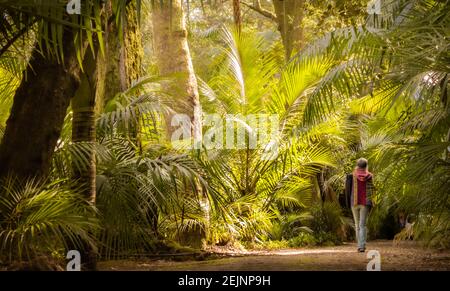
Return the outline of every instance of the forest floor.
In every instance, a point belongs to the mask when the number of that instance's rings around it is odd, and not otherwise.
[[[381,261],[381,270],[450,270],[450,251],[443,251],[423,248],[413,241],[397,243],[390,241],[374,241],[368,243],[366,253],[357,253],[355,243],[346,243],[340,246],[258,251],[244,251],[217,249],[213,256],[207,256],[200,260],[177,261],[173,260],[149,259],[120,260],[99,262],[98,266],[99,270],[174,271],[287,271],[318,270],[322,271],[339,270],[365,270],[369,260],[367,256],[369,250],[376,250],[380,253]]]

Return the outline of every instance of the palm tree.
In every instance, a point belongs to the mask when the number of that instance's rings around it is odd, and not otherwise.
[[[318,108],[324,113],[347,108],[363,126],[357,148],[359,154],[369,155],[375,161],[374,166],[379,178],[379,199],[383,204],[379,214],[396,208],[416,214],[417,220],[415,227],[416,238],[425,238],[433,244],[437,242],[448,245],[448,180],[449,125],[448,110],[449,43],[445,36],[449,19],[449,1],[392,1],[383,6],[381,16],[370,16],[365,26],[335,33],[308,47],[298,55],[297,60],[301,60],[305,55],[331,49],[345,61],[326,81],[323,86],[331,88],[310,98],[308,123],[319,122],[313,108]]]
[[[223,120],[222,125],[232,121],[245,132],[245,139],[239,149],[217,148],[205,143],[205,152],[199,157],[203,166],[208,172],[208,182],[217,198],[212,213],[225,213],[221,216],[217,215],[216,219],[225,219],[224,223],[228,226],[228,233],[238,232],[246,239],[253,239],[263,236],[270,224],[278,203],[285,206],[292,205],[302,208],[308,207],[313,197],[313,178],[324,166],[334,167],[332,155],[322,144],[324,138],[329,138],[333,122],[323,122],[315,128],[302,123],[308,98],[333,66],[333,62],[325,55],[307,58],[298,63],[293,63],[282,69],[281,75],[277,77],[280,68],[278,62],[278,52],[256,35],[223,29],[222,38],[226,44],[215,75],[205,82],[200,83],[201,92],[205,98],[204,107],[220,115]],[[272,145],[277,145],[277,151],[270,152],[267,141],[254,143],[251,139],[269,124],[279,129],[269,140]],[[275,115],[276,119],[253,123],[247,116],[258,114],[268,117]],[[205,131],[205,135],[223,129],[210,126]]]
[[[185,234],[193,230],[203,229],[205,213],[197,196],[185,193],[206,193],[207,186],[202,169],[190,156],[167,147],[160,137],[163,117],[173,113],[172,107],[177,101],[161,91],[161,83],[168,82],[166,77],[146,77],[110,100],[97,120],[97,137],[99,144],[95,145],[97,164],[97,206],[102,214],[101,223],[103,228],[99,235],[100,245],[99,253],[102,258],[117,258],[129,253],[141,253],[158,251],[159,241],[167,239],[189,244],[185,239]],[[82,160],[83,154],[77,154],[84,151],[82,144],[78,144],[78,151],[68,145],[58,153],[58,164],[64,163],[64,152],[74,152],[78,158],[74,161]],[[143,144],[137,145],[133,137],[135,127],[141,128],[140,137]]]
[[[389,193],[397,193],[397,195],[386,195],[383,200],[388,207],[396,208],[415,215],[414,238],[423,239],[429,244],[449,247],[449,231],[448,216],[450,212],[448,205],[449,191],[449,131],[450,125],[448,91],[450,71],[449,64],[450,56],[448,52],[450,45],[448,39],[442,38],[449,24],[449,2],[427,1],[420,2],[408,1],[401,7],[403,10],[393,27],[389,29],[381,40],[390,61],[381,56],[381,63],[386,65],[384,73],[377,87],[373,98],[362,100],[360,104],[365,110],[379,112],[374,118],[385,121],[385,125],[374,129],[374,137],[369,136],[367,145],[378,161],[378,166],[385,178],[383,189],[390,189]],[[398,166],[390,165],[394,159]]]

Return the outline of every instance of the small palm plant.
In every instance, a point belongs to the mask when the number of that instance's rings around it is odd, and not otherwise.
[[[311,97],[326,89],[324,80],[336,63],[333,59],[325,54],[310,55],[297,62],[293,62],[282,68],[278,62],[277,50],[257,35],[223,29],[222,38],[226,46],[222,49],[223,54],[218,57],[216,72],[210,79],[200,83],[205,98],[203,108],[220,115],[223,120],[235,122],[237,126],[243,128],[245,139],[238,149],[206,148],[199,157],[201,163],[207,172],[208,182],[220,198],[220,203],[214,205],[214,211],[219,214],[213,217],[229,228],[227,232],[222,229],[223,237],[257,241],[266,236],[278,212],[277,208],[284,209],[292,208],[303,209],[309,207],[315,199],[314,180],[324,167],[334,167],[334,157],[328,146],[334,140],[339,144],[342,140],[337,133],[336,121],[337,115],[322,116],[321,121],[314,123],[307,123],[306,113],[321,114],[317,111],[307,111],[315,106],[309,105]],[[267,128],[268,122],[253,122],[248,116],[259,116],[276,116],[269,124],[277,129],[267,133],[271,138],[262,142],[251,143],[251,139],[258,133]],[[215,231],[212,235],[216,241],[221,236]],[[276,145],[276,150],[271,153],[271,146]],[[207,133],[212,129],[208,126]]]
[[[80,198],[81,196],[71,184],[63,180],[46,183],[35,180],[21,181],[11,177],[2,179],[0,191],[0,242],[2,251],[0,256],[2,260],[10,261],[17,260],[31,260],[40,255],[49,255],[55,250],[67,250],[69,246],[82,250],[84,245],[88,244],[94,248],[96,239],[94,234],[98,227],[98,221],[95,217],[96,209]]]

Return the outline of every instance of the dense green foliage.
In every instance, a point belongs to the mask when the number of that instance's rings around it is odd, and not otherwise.
[[[273,22],[261,16],[244,16],[244,28],[241,32],[217,21],[232,23],[230,8],[225,3],[222,11],[202,11],[203,3],[191,3],[189,17],[190,40],[203,111],[216,114],[224,120],[233,114],[247,136],[241,149],[211,149],[204,145],[201,149],[189,150],[168,140],[164,131],[164,115],[183,105],[164,89],[177,79],[158,78],[150,49],[146,43],[145,76],[109,101],[97,117],[96,141],[74,143],[71,139],[72,112],[70,107],[52,161],[51,174],[44,181],[3,178],[0,187],[0,260],[10,261],[63,251],[70,244],[85,247],[87,242],[105,259],[162,251],[161,243],[181,242],[180,233],[190,229],[201,229],[206,234],[204,244],[277,248],[337,244],[353,238],[351,217],[342,202],[345,174],[352,172],[356,158],[365,156],[375,177],[376,204],[369,217],[369,233],[372,238],[388,238],[398,232],[398,214],[404,214],[412,224],[397,234],[396,239],[415,239],[436,247],[450,248],[450,1],[401,1],[386,1],[381,15],[370,16],[362,23],[367,1],[332,1],[332,7],[310,1],[304,25],[307,29],[307,44],[293,59],[285,61],[283,49]],[[97,2],[92,4],[92,22],[83,15],[74,23],[61,22],[60,16],[40,9],[20,12],[34,16],[22,25],[18,6],[0,2],[0,11],[9,15],[14,26],[0,28],[2,35],[8,29],[10,39],[25,26],[27,33],[0,55],[0,141],[3,134],[16,89],[20,84],[34,41],[52,41],[55,49],[49,54],[59,56],[62,24],[84,33],[91,44],[96,31],[100,42],[101,17]],[[265,124],[252,125],[245,117],[251,114],[277,114],[279,131],[271,141],[277,145],[277,155],[269,160],[266,143],[250,146],[251,135]],[[88,167],[87,151],[95,150],[96,174],[96,205],[83,200],[76,180],[71,180],[74,169]],[[146,24],[151,6],[148,2],[143,8],[141,21],[144,40],[152,37]],[[117,15],[124,13],[122,1],[114,1]],[[392,235],[385,230],[389,219],[394,220]],[[214,133],[214,125],[204,125],[203,132]]]

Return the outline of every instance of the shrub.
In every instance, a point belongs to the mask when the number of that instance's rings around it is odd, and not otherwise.
[[[317,239],[318,244],[322,244],[328,241],[335,243],[338,243],[345,239],[348,228],[352,226],[352,220],[344,216],[341,207],[337,203],[331,202],[325,202],[322,204],[318,204],[311,207],[310,211],[313,218],[310,225],[312,230],[314,234]]]
[[[31,260],[43,255],[49,257],[57,250],[66,249],[68,244],[75,246],[81,251],[83,245],[87,243],[91,247],[95,247],[95,238],[93,234],[98,226],[95,216],[95,208],[81,199],[82,195],[71,185],[65,184],[65,181],[57,181],[48,184],[31,180],[23,182],[13,178],[5,178],[0,183],[0,239],[1,259],[9,262],[26,259]]]
[[[288,240],[289,247],[298,247],[311,246],[315,246],[317,243],[317,241],[314,235],[309,233],[302,232],[295,237],[292,238]]]

